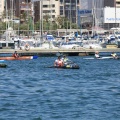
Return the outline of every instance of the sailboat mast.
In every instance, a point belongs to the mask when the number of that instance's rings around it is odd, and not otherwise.
[[[11,25],[13,29],[13,0],[10,2],[12,2],[11,5]]]
[[[32,31],[34,34],[34,1],[32,0],[32,20],[33,24],[32,22],[33,26],[33,31]]]
[[[42,37],[43,31],[43,0],[40,0],[39,4],[40,2],[39,7],[40,5],[39,9],[40,7],[39,11],[40,21],[40,34]]]
[[[5,7],[6,11],[5,9],[6,13],[6,31],[8,28],[8,13],[7,4],[7,0],[5,0]],[[6,41],[7,39],[7,31],[6,33]]]
[[[114,4],[115,8],[115,27],[114,36],[117,30],[117,13],[116,4],[116,0],[115,2],[115,6]]]
[[[92,30],[92,35],[94,35],[94,32],[93,27],[95,27],[95,22],[96,22],[95,18],[96,20],[95,15],[95,0],[92,1],[93,12],[92,13],[93,17]]]

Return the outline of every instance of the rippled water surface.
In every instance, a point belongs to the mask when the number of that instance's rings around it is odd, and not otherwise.
[[[8,67],[6,68],[0,68],[0,120],[120,120],[120,64],[120,60],[84,60],[83,57],[68,57],[72,60],[80,65],[80,70],[70,69],[61,69],[47,68],[47,66],[51,66],[56,58],[54,57],[39,57],[37,60],[7,61]]]

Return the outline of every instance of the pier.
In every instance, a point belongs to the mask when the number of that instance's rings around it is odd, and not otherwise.
[[[114,51],[115,52],[119,53],[120,52],[120,48],[110,48],[94,49],[87,49],[83,48],[69,49],[46,49],[34,48],[27,51],[25,50],[15,49],[0,49],[0,54],[4,54],[2,53],[8,54],[10,53],[11,54],[15,51],[17,51],[19,54],[24,55],[31,55],[46,56],[53,56],[57,54],[55,53],[60,53],[69,55],[70,56],[81,56],[94,55],[95,51],[99,51],[99,53],[107,53],[109,54]]]

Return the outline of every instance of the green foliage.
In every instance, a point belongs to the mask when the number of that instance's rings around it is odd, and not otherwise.
[[[57,25],[54,21],[52,24],[52,30],[56,30],[58,26]]]
[[[72,29],[78,29],[78,27],[76,23],[72,23],[71,25]]]
[[[18,30],[19,29],[20,31],[25,30],[23,31],[32,30],[30,31],[35,30],[40,30],[40,25],[43,29],[43,30],[47,31],[51,30],[62,29],[71,29],[69,28],[74,29],[78,29],[78,27],[76,23],[71,23],[70,20],[64,17],[59,16],[59,17],[56,18],[52,21],[50,21],[50,15],[47,14],[43,16],[44,20],[43,18],[43,22],[41,21],[40,20],[35,23],[34,24],[34,29],[33,26],[33,22],[32,18],[29,18],[27,21],[27,17],[25,11],[21,17],[21,18],[25,20],[23,23],[17,24],[16,23],[12,24],[13,23],[9,22],[9,26],[12,27],[13,27],[14,30]],[[6,23],[4,22],[0,22],[0,30],[5,30],[6,28]]]
[[[43,14],[43,19],[47,22],[49,22],[50,17],[51,18],[49,14],[45,14],[44,16]]]
[[[40,21],[39,21],[35,23],[34,28],[36,30],[40,30]]]
[[[31,17],[29,19],[29,31],[30,29],[33,33],[34,30],[33,25],[33,21]]]
[[[27,13],[25,12],[22,14],[21,14],[20,18],[24,20],[26,24],[27,20]]]
[[[28,30],[28,26],[25,22],[24,24],[20,24],[19,29],[20,30]]]
[[[4,22],[0,22],[0,30],[6,30],[6,23]]]
[[[50,26],[50,23],[45,21],[43,23],[43,29],[45,30],[49,30]]]
[[[64,24],[63,28],[66,29],[70,29],[70,21],[65,21]]]

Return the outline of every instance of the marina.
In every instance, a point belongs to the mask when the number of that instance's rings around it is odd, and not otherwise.
[[[120,118],[120,13],[120,0],[0,0],[0,77],[0,120],[119,120]]]

